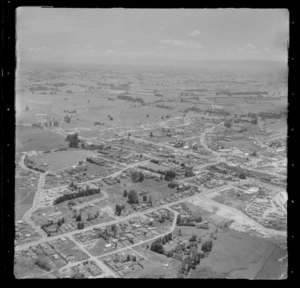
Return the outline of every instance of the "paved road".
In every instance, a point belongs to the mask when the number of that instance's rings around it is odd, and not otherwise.
[[[163,208],[169,208],[169,206],[171,206],[184,202],[188,199],[189,199],[199,195],[198,194],[194,194],[196,195],[186,197],[173,202],[162,205],[143,211],[135,212],[127,216],[119,218],[118,219],[103,223],[98,224],[84,228],[85,229],[77,230],[58,235],[49,237],[45,239],[42,239],[38,240],[28,243],[18,245],[15,249],[18,251],[19,250],[26,249],[30,247],[31,246],[36,245],[63,237],[69,237],[73,235],[91,230],[94,228],[98,228],[103,227],[125,221],[135,217],[139,217],[147,213],[150,213]],[[217,189],[223,189],[227,187],[225,186],[222,187]],[[216,192],[216,189],[215,189],[210,192]]]
[[[188,199],[199,198],[205,201],[246,220],[260,230],[273,234],[286,235],[286,232],[282,231],[277,231],[266,228],[249,217],[242,212],[236,209],[219,203],[205,197],[205,195],[231,187],[231,185],[227,185],[210,190],[206,190],[200,194],[196,194],[179,200],[152,208],[142,212],[135,212],[125,217],[116,219],[109,222],[97,224],[83,229],[70,232],[42,239],[28,243],[16,246],[16,251],[28,248],[31,246],[39,244],[63,237],[69,237],[75,241],[79,247],[85,251],[90,257],[90,259],[94,260],[107,275],[114,277],[119,277],[105,265],[96,257],[91,255],[85,248],[83,244],[75,240],[74,235],[94,229],[118,223],[136,217],[141,217],[143,214],[150,213],[159,209],[166,208],[187,201]],[[39,179],[37,191],[31,209],[26,212],[23,219],[28,222],[37,229],[41,230],[30,219],[31,213],[38,207],[40,196],[45,180],[46,173],[40,173],[40,179]],[[116,250],[101,256],[100,257],[114,253],[119,253],[120,252],[153,240],[163,236],[171,232],[175,229],[177,212],[174,210],[175,216],[171,229],[163,234],[155,236],[153,238]],[[163,143],[155,143],[142,139],[137,138],[130,136],[132,139],[143,142],[149,143],[156,146],[164,147],[178,153],[185,154],[193,154],[199,158],[199,154],[190,151],[186,151]],[[220,154],[210,149],[206,143],[206,134],[212,131],[218,126],[222,125],[224,123],[221,123],[206,130],[200,137],[200,141],[203,147],[213,153],[213,155],[217,157],[217,161],[222,161],[223,159]],[[110,177],[116,177],[124,171],[131,168],[148,163],[148,160],[127,165],[122,169],[110,175]],[[25,169],[33,171],[25,166],[24,164],[25,155],[21,157],[20,166]],[[81,183],[91,183],[104,179],[102,178],[95,179],[83,182]],[[85,139],[91,142],[104,143],[97,141],[86,138],[80,137],[81,139]],[[208,163],[201,166],[203,168],[214,163]],[[51,189],[57,189],[68,186],[68,185],[57,187]],[[114,129],[117,127],[112,127],[104,130]],[[42,230],[41,235],[45,234]],[[59,131],[55,130],[54,132],[58,133]],[[167,120],[169,121],[175,120],[173,119]],[[181,182],[185,182],[185,180],[181,180]],[[190,180],[191,178],[186,179]]]
[[[37,187],[37,191],[35,193],[34,199],[32,205],[32,206],[23,216],[23,220],[30,224],[41,236],[46,237],[46,233],[39,227],[35,225],[35,224],[30,218],[30,217],[32,213],[37,207],[37,206],[39,203],[40,196],[45,182],[46,173],[37,172],[37,171],[30,169],[24,164],[25,156],[26,155],[23,155],[19,163],[20,167],[27,170],[33,171],[39,174],[40,176]]]
[[[222,208],[248,220],[257,227],[266,231],[270,233],[284,235],[284,231],[279,231],[273,230],[266,228],[249,217],[241,212],[233,208],[221,204],[210,199],[205,197],[205,195],[216,192],[221,191],[228,188],[232,188],[232,185],[226,185],[224,186],[218,187],[214,189],[208,190],[204,190],[203,192],[194,194],[194,195],[183,198],[173,202],[154,207],[150,209],[143,211],[135,212],[125,217],[122,217],[108,222],[102,223],[87,227],[81,230],[77,230],[58,235],[45,238],[41,239],[28,243],[26,243],[16,246],[16,251],[29,248],[31,246],[36,245],[63,237],[71,237],[76,234],[88,231],[97,228],[103,227],[125,221],[129,220],[135,217],[140,217],[145,214],[153,212],[159,209],[167,208],[167,209],[174,205],[187,201],[188,199],[199,198],[199,197],[206,201],[213,203],[216,206],[222,207]]]
[[[98,257],[101,258],[102,258],[112,254],[119,253],[129,249],[131,249],[135,247],[149,242],[160,238],[173,232],[176,227],[176,221],[178,213],[178,212],[173,210],[171,211],[175,213],[172,225],[170,229],[162,234],[156,235],[150,238],[134,244],[109,252]],[[134,249],[134,252],[138,254],[144,258],[147,258],[136,251]]]

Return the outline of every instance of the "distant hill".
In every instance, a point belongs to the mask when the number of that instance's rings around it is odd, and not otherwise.
[[[270,61],[262,60],[248,59],[244,59],[246,60],[215,60],[191,61],[176,61],[177,64],[185,65],[189,65],[189,66],[202,68],[213,69],[234,69],[232,70],[241,69],[252,69],[250,70],[257,69],[266,69],[287,70],[287,63],[283,62]]]
[[[239,60],[208,60],[198,61],[180,60],[176,60],[168,58],[159,59],[158,62],[156,58],[151,61],[147,58],[141,58],[139,62],[124,60],[114,61],[110,61],[110,63],[58,63],[51,62],[51,63],[44,62],[44,63],[39,62],[39,63],[32,62],[28,63],[22,63],[22,65],[30,64],[35,65],[48,65],[56,67],[61,66],[75,66],[82,67],[82,65],[92,66],[105,65],[114,67],[114,66],[118,67],[119,65],[123,66],[134,66],[138,67],[140,66],[147,67],[184,68],[204,69],[213,70],[242,70],[263,71],[279,73],[286,73],[288,69],[287,63],[283,62],[260,60],[251,59]]]

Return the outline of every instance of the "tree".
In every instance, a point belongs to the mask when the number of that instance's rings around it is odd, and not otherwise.
[[[138,198],[137,192],[134,190],[130,190],[128,194],[128,200],[130,204],[137,204],[139,203]]]
[[[76,134],[69,134],[66,138],[65,140],[69,142],[69,147],[72,148],[78,148],[79,145],[77,144],[79,144],[78,133],[74,133]]]
[[[246,179],[246,174],[243,172],[242,171],[239,175],[239,178],[242,179]]]
[[[71,275],[71,279],[84,279],[85,277],[86,276],[82,273],[80,272],[78,273],[77,273],[72,276]]]
[[[167,257],[172,257],[174,253],[172,250],[169,250],[166,254]]]
[[[42,258],[39,258],[35,260],[35,265],[36,265],[40,268],[44,270],[49,271],[51,270],[51,267],[46,259]]]
[[[77,224],[77,228],[80,230],[84,228],[84,223],[82,222],[78,222]]]
[[[127,197],[128,193],[127,190],[124,190],[123,193],[123,197]]]
[[[162,242],[162,239],[160,238],[158,239],[152,243],[151,247],[150,248],[151,251],[161,254],[164,254],[164,250]]]
[[[196,242],[197,240],[197,235],[194,234],[190,237],[189,241],[192,242]]]
[[[81,221],[81,214],[78,214],[76,217],[76,221],[79,222]]]
[[[121,205],[117,204],[116,203],[115,214],[118,216],[120,216],[123,209],[123,207]]]
[[[182,218],[180,213],[177,217],[176,223],[177,225],[181,225],[181,222]]]
[[[144,174],[142,172],[138,171],[133,171],[131,174],[131,179],[134,183],[138,182],[142,182],[144,179]]]
[[[176,173],[172,170],[168,170],[165,175],[165,180],[168,181],[172,180],[176,177]]]
[[[201,249],[203,252],[208,253],[212,250],[213,244],[212,240],[206,240],[202,245]]]
[[[111,227],[111,231],[114,232],[117,230],[117,227],[114,223]]]

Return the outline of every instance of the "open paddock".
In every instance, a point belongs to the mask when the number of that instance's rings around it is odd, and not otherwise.
[[[259,275],[267,277],[267,271],[264,276],[264,273],[262,269],[265,265],[270,265],[269,261],[277,263],[279,257],[270,258],[270,256],[278,248],[265,240],[260,238],[250,236],[244,233],[233,231],[227,231],[219,236],[215,242],[214,240],[213,248],[208,257],[203,259],[198,267],[192,271],[189,278],[218,278],[241,279],[254,279]],[[286,263],[280,263],[281,269],[272,270],[266,266],[266,270],[268,270],[268,279],[278,279],[286,266]]]
[[[65,137],[52,132],[48,130],[44,130],[39,128],[26,127],[22,127],[16,126],[16,152],[25,152],[34,150],[37,151],[47,151],[53,149],[58,149],[67,148],[69,143],[65,141]]]

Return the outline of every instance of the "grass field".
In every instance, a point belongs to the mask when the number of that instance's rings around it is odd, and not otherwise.
[[[22,278],[27,277],[34,278],[38,275],[42,274],[46,272],[45,270],[41,269],[36,265],[34,264],[35,260],[33,258],[26,256],[21,256],[23,257],[19,257],[15,258],[14,272],[14,276],[19,279]],[[53,269],[54,267],[54,266],[51,262],[48,257],[44,257],[44,258]]]
[[[268,278],[276,279],[279,278],[281,271],[284,270],[284,264],[277,264],[278,260],[278,257],[270,257],[278,248],[272,244],[263,239],[250,236],[244,233],[233,231],[227,231],[219,236],[217,240],[214,243],[212,251],[206,259],[205,257],[197,268],[190,273],[190,278],[225,278],[234,279],[238,278],[251,279],[255,279],[257,274],[259,273],[263,276],[268,275]],[[274,269],[273,270],[272,265],[280,265],[280,268]],[[265,267],[265,273],[262,267]]]
[[[77,162],[84,160],[88,157],[89,157],[96,154],[89,151],[77,150],[69,150],[67,151],[60,151],[34,156],[29,157],[29,159],[33,160],[37,165],[49,164],[43,168],[47,170],[54,171],[58,170],[74,165],[79,163]]]
[[[201,237],[205,237],[206,236],[211,234],[209,233],[213,233],[216,229],[216,227],[211,223],[208,224],[209,228],[208,230],[204,229],[199,229],[195,227],[187,226],[176,226],[175,230],[174,231],[174,235],[178,235],[179,234],[179,230],[181,231],[181,235],[185,238],[189,239],[194,234]]]
[[[156,180],[152,179],[145,179],[141,182],[136,183],[132,183],[131,179],[127,179],[121,184],[124,184],[124,186],[118,185],[120,186],[109,187],[105,190],[108,192],[121,200],[125,200],[127,199],[123,197],[123,192],[126,188],[127,192],[128,192],[133,189],[139,193],[139,191],[143,190],[148,192],[143,195],[147,195],[146,196],[148,200],[150,195],[151,197],[152,203],[155,203],[161,200],[174,195],[176,190],[168,187],[168,182],[163,180],[160,181],[162,182],[157,182]],[[138,195],[138,196],[140,203],[142,203],[143,197],[142,195]]]
[[[64,141],[64,137],[53,132],[36,128],[28,127],[16,127],[16,152],[25,152],[33,150],[40,151],[45,151],[53,149],[68,148],[68,142]]]

